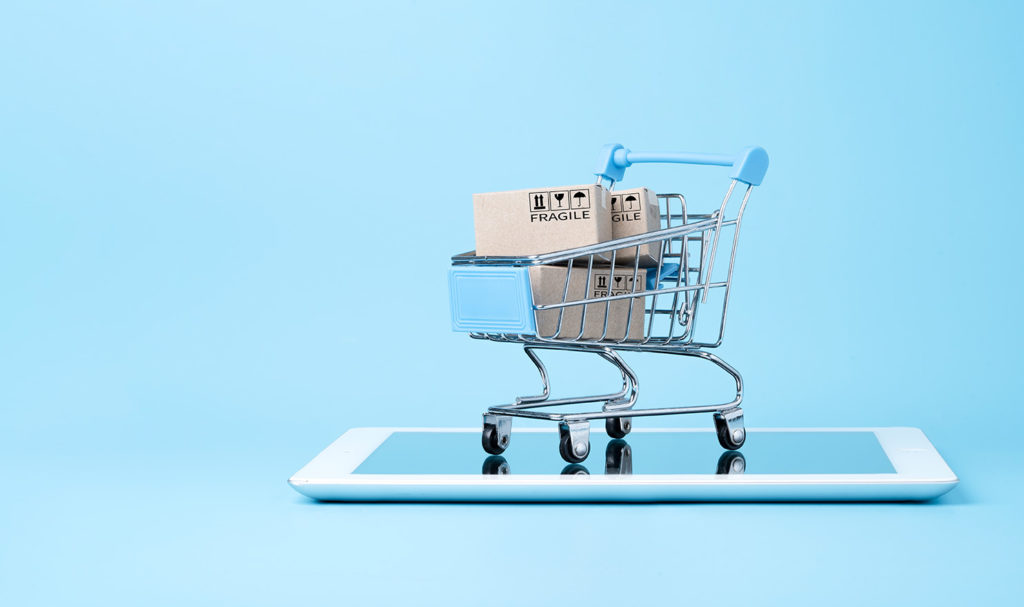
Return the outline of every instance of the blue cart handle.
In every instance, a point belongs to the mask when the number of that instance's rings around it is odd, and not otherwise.
[[[625,169],[635,163],[669,163],[726,166],[734,167],[731,178],[753,186],[760,186],[768,167],[768,154],[762,147],[750,147],[735,156],[719,154],[683,153],[639,152],[632,151],[619,144],[608,144],[602,148],[598,170],[595,175],[613,182],[621,181],[624,175]]]

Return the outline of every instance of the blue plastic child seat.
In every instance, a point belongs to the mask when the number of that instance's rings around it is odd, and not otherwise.
[[[531,335],[537,334],[531,294],[528,268],[507,266],[455,266],[450,269],[449,278],[452,330],[460,332],[507,333]]]

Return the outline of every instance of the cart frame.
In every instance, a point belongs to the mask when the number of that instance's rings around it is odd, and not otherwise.
[[[717,211],[705,214],[688,213],[685,197],[680,194],[658,194],[662,226],[660,230],[563,251],[520,257],[475,256],[472,252],[452,257],[453,268],[528,268],[538,266],[565,266],[565,282],[560,301],[539,303],[529,299],[536,332],[469,331],[471,338],[523,345],[525,353],[539,372],[543,388],[539,395],[517,397],[513,403],[489,407],[483,416],[482,445],[487,452],[499,456],[510,444],[512,416],[558,422],[560,454],[567,462],[580,463],[590,454],[590,420],[604,419],[608,435],[619,439],[630,433],[633,417],[703,413],[712,413],[720,445],[727,450],[740,449],[746,438],[742,411],[743,381],[739,371],[708,350],[719,347],[723,341],[735,259],[743,216],[753,188],[762,182],[769,160],[763,148],[749,148],[738,156],[635,152],[615,143],[603,148],[596,182],[611,191],[632,163],[657,162],[732,166],[734,170],[726,193]],[[712,363],[735,380],[735,396],[723,403],[636,409],[640,380],[618,353],[622,351],[658,353],[693,357]],[[592,352],[616,367],[622,376],[622,389],[614,393],[551,399],[549,374],[538,353],[542,350]],[[632,252],[632,263],[619,264],[618,269],[632,270],[632,289],[617,293],[610,289],[617,264],[625,252]],[[732,232],[727,265],[715,275],[715,262],[724,230]],[[586,274],[582,298],[568,296],[574,269],[581,270],[585,262]],[[622,337],[609,337],[609,318],[620,313],[629,305]],[[599,411],[549,412],[538,409],[603,402]],[[656,267],[641,267],[641,247],[660,246]],[[698,315],[712,293],[721,295],[720,315]],[[551,318],[557,312],[555,332],[542,336],[541,315]],[[698,338],[698,329],[717,319],[717,330],[711,339]],[[643,312],[642,336],[635,335],[634,316],[636,306]],[[739,191],[743,193],[734,217],[725,219],[731,202]],[[597,277],[607,272],[607,290],[593,289]],[[580,313],[579,322],[567,320],[572,309]]]

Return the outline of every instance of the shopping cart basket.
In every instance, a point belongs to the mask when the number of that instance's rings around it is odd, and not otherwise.
[[[476,256],[474,252],[453,256],[449,279],[453,330],[468,332],[472,338],[521,344],[540,374],[543,389],[540,395],[517,397],[513,403],[489,408],[483,416],[482,444],[487,453],[501,454],[510,443],[512,416],[559,422],[559,451],[564,460],[578,464],[590,454],[590,420],[604,419],[608,435],[620,439],[630,432],[632,417],[712,412],[719,442],[725,450],[739,449],[745,442],[742,403],[743,385],[739,371],[709,351],[722,344],[736,251],[743,214],[753,188],[761,183],[768,166],[768,154],[760,147],[749,148],[737,156],[704,154],[633,152],[616,143],[603,148],[596,182],[612,191],[627,167],[637,163],[676,163],[733,167],[730,184],[718,209],[710,213],[690,213],[682,194],[658,194],[662,229],[588,246],[537,255],[517,257]],[[735,382],[735,396],[726,403],[635,409],[639,388],[637,376],[618,353],[624,351],[672,354],[704,359],[725,371]],[[538,355],[538,349],[592,352],[614,365],[622,375],[622,390],[609,394],[551,399],[548,372]],[[538,302],[531,291],[530,270],[550,266],[565,274],[561,297]],[[547,413],[540,408],[602,402],[599,411]],[[657,265],[641,266],[642,251],[654,251]],[[728,259],[715,264],[720,250]],[[617,265],[616,259],[631,259]]]

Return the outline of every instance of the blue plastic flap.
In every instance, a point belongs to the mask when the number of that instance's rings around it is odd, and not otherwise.
[[[535,318],[532,303],[528,268],[505,266],[458,266],[450,268],[449,277],[452,331],[463,332],[536,334]]]

